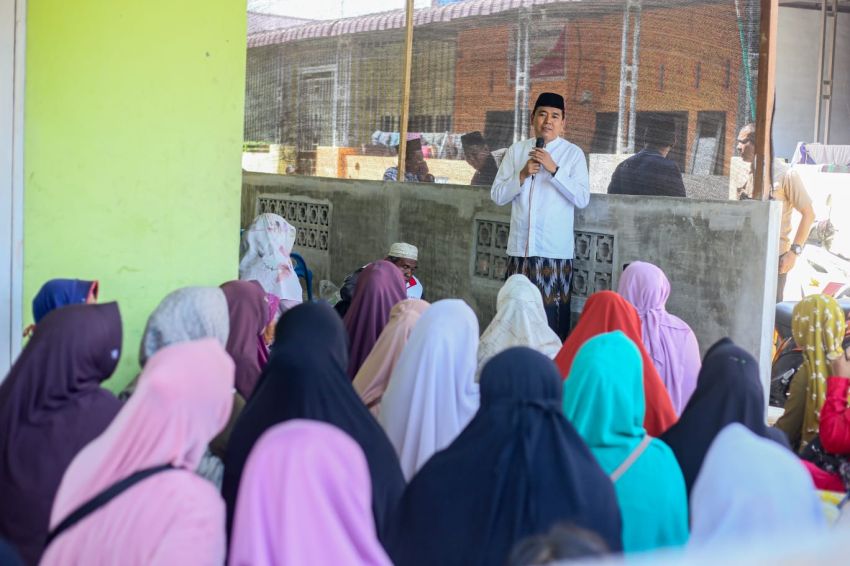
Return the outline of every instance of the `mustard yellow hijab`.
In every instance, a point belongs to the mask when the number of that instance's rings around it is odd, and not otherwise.
[[[834,298],[824,295],[813,295],[803,299],[794,307],[792,321],[792,335],[797,345],[801,348],[804,358],[803,367],[808,378],[802,436],[803,442],[808,443],[818,432],[820,411],[825,401],[826,381],[830,374],[829,362],[843,354],[842,343],[845,331],[845,317],[842,309]]]

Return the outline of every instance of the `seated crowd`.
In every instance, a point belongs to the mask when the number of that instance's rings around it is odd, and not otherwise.
[[[496,317],[480,335],[477,315],[463,300],[409,298],[417,249],[405,244],[360,270],[343,318],[327,302],[301,302],[289,256],[295,232],[279,215],[263,214],[244,235],[240,278],[215,288],[187,287],[168,294],[150,316],[140,345],[140,374],[118,397],[100,385],[114,373],[121,353],[122,327],[118,303],[96,304],[99,283],[57,279],[46,283],[33,302],[35,324],[29,341],[0,387],[0,558],[3,564],[125,564],[272,565],[280,564],[529,565],[606,555],[634,555],[663,548],[695,553],[705,547],[818,535],[837,520],[816,489],[845,492],[850,485],[850,354],[843,352],[844,314],[830,297],[808,297],[795,308],[794,336],[806,359],[794,380],[788,412],[776,428],[768,428],[757,360],[726,337],[708,348],[701,361],[693,330],[665,309],[671,285],[659,267],[638,261],[624,269],[618,290],[593,294],[564,344],[547,326],[541,295],[523,274],[510,276],[498,296]]]

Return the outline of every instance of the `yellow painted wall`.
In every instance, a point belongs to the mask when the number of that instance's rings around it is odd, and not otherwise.
[[[117,390],[138,371],[137,352],[147,316],[167,292],[184,285],[215,285],[237,276],[241,182],[246,13],[244,0],[145,0],[75,0],[71,2],[29,0],[27,18],[25,121],[25,228],[24,309],[29,322],[32,298],[45,280],[57,277],[100,279],[100,302],[118,300],[124,325],[124,348],[119,369],[109,385]]]

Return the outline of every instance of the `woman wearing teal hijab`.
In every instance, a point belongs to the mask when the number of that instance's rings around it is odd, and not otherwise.
[[[638,348],[620,330],[596,336],[589,340],[579,349],[564,385],[563,406],[565,414],[591,449],[601,466],[614,482],[622,514],[624,551],[628,553],[684,545],[688,538],[688,507],[684,478],[672,450],[661,441],[648,436],[643,426],[645,409],[642,361]]]

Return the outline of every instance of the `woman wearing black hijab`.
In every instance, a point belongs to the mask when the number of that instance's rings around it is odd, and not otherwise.
[[[788,447],[787,439],[783,433],[766,425],[764,395],[757,362],[751,355],[733,343],[731,339],[725,337],[712,346],[705,355],[699,374],[695,391],[678,420],[661,438],[674,452],[683,474],[689,495],[699,472],[706,453],[717,435],[730,423],[740,423],[759,436],[770,439]]]
[[[263,433],[272,426],[293,419],[307,419],[326,422],[339,428],[355,440],[365,453],[372,481],[372,504],[378,535],[382,538],[406,484],[395,452],[383,430],[360,399],[347,376],[348,360],[347,335],[341,320],[332,307],[322,303],[305,303],[286,312],[278,323],[269,361],[251,398],[237,421],[231,436],[227,451],[222,492],[227,506],[228,530],[230,534],[240,478],[250,451]]]
[[[481,403],[479,411],[457,439],[446,449],[433,456],[412,480],[406,491],[391,529],[388,546],[391,558],[397,566],[428,565],[504,565],[513,544],[529,535],[545,533],[557,523],[571,523],[599,534],[612,551],[622,550],[620,512],[613,485],[579,435],[563,415],[561,405],[562,391],[560,374],[551,360],[536,351],[522,347],[509,349],[497,355],[484,367],[480,383]]]
[[[117,366],[122,342],[121,320],[117,303],[98,305],[73,305],[52,311],[40,321],[33,335],[0,388],[0,511],[0,536],[16,546],[27,564],[37,564],[46,539],[53,500],[66,468],[81,449],[104,431],[119,411],[121,403],[112,393],[101,387],[101,383],[111,375]]]

